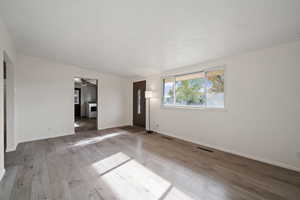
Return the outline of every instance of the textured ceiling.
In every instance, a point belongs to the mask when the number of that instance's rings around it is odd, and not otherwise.
[[[0,0],[0,14],[13,35],[18,51],[24,54],[54,59],[61,62],[112,73],[124,76],[143,76],[183,66],[266,47],[281,43],[295,40],[300,38],[300,0],[125,0],[23,0]]]

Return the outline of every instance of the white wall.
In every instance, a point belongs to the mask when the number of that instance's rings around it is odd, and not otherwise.
[[[78,77],[98,79],[98,103],[99,107],[98,118],[98,127],[101,129],[130,124],[128,107],[129,101],[127,91],[130,86],[130,81],[119,77],[88,70],[43,59],[21,55],[18,55],[18,61],[16,73],[16,106],[17,122],[16,129],[19,142],[27,141],[58,136],[70,134],[74,134],[74,83],[73,78]]]
[[[153,90],[155,98],[151,99],[151,125],[156,131],[190,141],[259,160],[292,169],[300,171],[300,85],[299,81],[300,71],[300,42],[295,42],[242,55],[227,58],[194,66],[182,68],[164,73],[162,75],[196,71],[206,67],[222,66],[226,67],[225,93],[226,111],[221,111],[169,108],[161,108],[161,75],[154,76],[147,78],[147,88]]]
[[[11,39],[6,27],[1,18],[0,19],[0,67],[0,114],[0,167],[0,181],[4,173],[4,151],[3,130],[4,120],[3,109],[3,70],[2,63],[5,55],[5,59],[9,61],[9,67],[11,70],[14,66],[16,58],[16,54],[15,51],[14,46]],[[13,106],[14,102],[14,100],[10,98],[14,96],[11,93],[11,83],[13,83],[14,82],[12,73],[11,75],[10,73],[10,82],[9,87],[10,85],[9,93],[11,96],[7,99],[11,102],[8,104]],[[8,125],[9,127],[13,126],[14,120],[14,114],[10,115],[12,116],[9,116],[11,120]],[[14,137],[15,132],[7,132],[9,139],[13,139]],[[8,148],[12,148],[13,145],[14,147],[14,141],[9,141],[8,146],[9,144]],[[14,131],[11,129],[9,129],[9,131]]]

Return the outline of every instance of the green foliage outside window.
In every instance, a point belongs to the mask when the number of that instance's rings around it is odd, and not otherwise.
[[[191,105],[201,105],[205,104],[205,79],[201,78],[196,78],[198,79],[186,80],[176,82],[176,103],[178,104]]]
[[[164,80],[164,94],[163,98],[166,105],[180,105],[203,106],[209,107],[224,108],[224,69],[217,69],[203,72],[199,72],[180,76],[172,77]]]

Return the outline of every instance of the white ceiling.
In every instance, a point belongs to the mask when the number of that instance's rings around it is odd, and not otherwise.
[[[182,66],[189,65],[260,48],[268,47],[273,45],[298,39],[300,38],[300,0],[117,0],[0,0],[0,13],[13,35],[19,52],[29,55],[44,57],[71,64],[126,76],[144,76]]]

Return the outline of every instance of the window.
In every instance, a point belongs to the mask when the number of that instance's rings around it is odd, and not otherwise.
[[[80,90],[76,89],[74,91],[74,104],[78,105],[79,103],[80,105]]]
[[[163,104],[167,106],[184,106],[210,108],[224,108],[224,68],[215,68],[213,69],[206,70],[199,72],[169,77],[163,79]]]
[[[175,79],[173,78],[167,78],[163,80],[164,87],[164,91],[163,100],[164,104],[173,104],[174,102],[174,93]]]
[[[137,103],[138,101],[137,106],[137,114],[141,114],[141,89],[138,89],[137,94]]]

